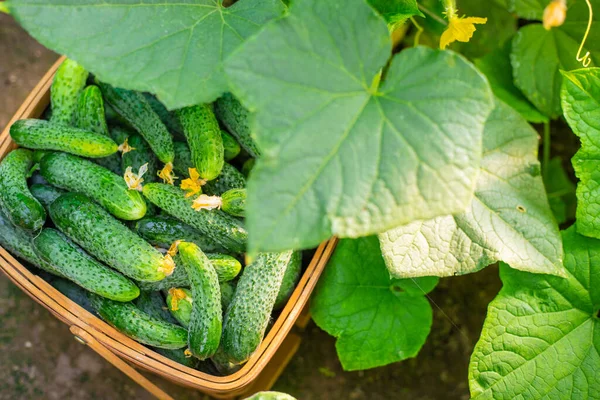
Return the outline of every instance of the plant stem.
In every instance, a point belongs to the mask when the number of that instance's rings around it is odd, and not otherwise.
[[[418,6],[420,11],[421,11],[426,14],[430,17],[437,22],[438,22],[443,25],[447,26],[448,24],[444,19],[440,17],[432,11],[425,7],[420,4]]]
[[[458,16],[457,11],[456,0],[442,0],[444,5],[447,19],[450,20],[457,17]]]
[[[542,166],[543,176],[546,177],[547,168],[550,161],[551,145],[551,135],[550,122],[548,121],[544,123],[543,149],[543,153]]]
[[[417,30],[416,34],[415,35],[413,47],[417,47],[419,44],[420,37],[424,30],[416,21],[414,17],[410,17],[410,19],[413,24]]]

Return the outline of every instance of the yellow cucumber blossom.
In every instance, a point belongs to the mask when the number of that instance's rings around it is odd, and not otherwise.
[[[171,297],[171,302],[170,306],[172,311],[177,311],[179,308],[179,301],[184,299],[191,303],[192,299],[187,296],[185,292],[181,289],[177,288],[172,288],[168,290]]]
[[[160,267],[158,268],[159,272],[163,272],[166,276],[170,276],[173,272],[176,266],[171,255],[167,254],[164,257]]]
[[[546,7],[543,14],[543,25],[546,30],[563,25],[566,18],[567,8],[566,0],[552,0]]]
[[[188,358],[192,357],[192,355],[193,355],[189,349],[189,348],[185,350],[184,353],[185,357]]]
[[[190,178],[183,180],[180,185],[180,188],[187,192],[185,197],[189,197],[193,196],[202,192],[202,186],[206,184],[206,180],[200,178],[200,176],[195,168],[189,168],[189,174]]]
[[[204,209],[211,210],[216,208],[220,209],[222,205],[222,201],[221,197],[217,196],[210,196],[203,194],[193,201],[192,208],[197,211]]]
[[[134,173],[131,166],[127,167],[124,175],[124,179],[128,187],[128,189],[133,190],[142,191],[142,183],[144,182],[143,175],[147,172],[148,168],[148,163],[142,165],[139,170],[137,174]]]
[[[128,144],[128,138],[126,138],[124,142],[122,144],[118,146],[118,150],[123,154],[127,153],[136,149],[132,147]]]
[[[171,245],[167,252],[167,254],[173,257],[178,253],[178,245],[179,245],[181,241],[177,240]]]
[[[459,17],[455,4],[455,1],[446,1],[446,16],[449,22],[447,28],[443,33],[440,40],[440,48],[445,49],[450,44],[456,41],[468,43],[476,30],[475,24],[484,24],[487,22],[487,18],[475,17]]]
[[[174,180],[178,178],[173,174],[173,166],[172,162],[170,162],[165,164],[164,168],[160,171],[159,171],[157,175],[162,179],[164,183],[172,185],[174,184]]]

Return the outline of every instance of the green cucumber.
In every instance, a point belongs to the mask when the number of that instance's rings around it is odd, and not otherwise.
[[[185,351],[181,349],[167,349],[153,348],[157,353],[178,363],[190,368],[197,368],[199,360],[193,357],[189,357],[185,355]]]
[[[260,157],[260,152],[251,134],[249,119],[249,113],[232,94],[226,93],[215,102],[215,113],[218,119],[237,140],[241,147],[245,149],[250,156],[256,158]]]
[[[144,97],[148,102],[151,107],[161,120],[170,132],[175,136],[184,139],[183,130],[180,123],[176,116],[165,107],[156,97],[149,93],[143,93]]]
[[[227,191],[233,189],[241,189],[246,187],[246,178],[233,166],[231,164],[225,163],[222,171],[218,178],[209,182],[203,186],[203,192],[207,194],[220,196]]]
[[[234,137],[227,132],[221,129],[221,134],[223,143],[224,153],[224,160],[227,161],[231,160],[238,156],[241,151],[241,147]]]
[[[31,233],[19,227],[13,225],[7,216],[0,209],[0,245],[14,256],[28,262],[34,266],[52,274],[59,276],[64,276],[57,269],[40,258],[36,253],[33,244],[33,237]]]
[[[205,252],[222,252],[226,250],[223,247],[195,229],[174,218],[168,216],[160,215],[161,216],[146,217],[136,222],[135,227],[136,232],[154,246],[158,246],[167,249],[176,241],[181,241],[183,240],[195,243]]]
[[[178,246],[181,259],[190,280],[193,300],[188,332],[188,347],[193,356],[201,360],[211,357],[218,349],[222,331],[222,313],[220,289],[217,275],[210,261],[198,246],[192,243],[182,242]]]
[[[176,266],[172,273],[166,277],[162,280],[154,282],[138,282],[138,286],[144,291],[159,291],[168,290],[175,287],[190,287],[189,279],[186,272],[184,267],[182,266],[180,257],[178,254],[173,257],[174,262]]]
[[[158,160],[147,143],[143,138],[143,137],[137,134],[134,134],[128,137],[128,143],[132,150],[123,154],[122,157],[122,168],[124,172],[129,167],[131,167],[134,173],[137,173],[142,165],[148,164],[148,169],[143,178],[146,183],[157,181],[158,164]]]
[[[230,281],[237,277],[242,268],[241,263],[235,258],[229,255],[221,254],[206,254],[214,268],[217,274],[219,282],[225,282]]]
[[[178,349],[187,346],[187,331],[182,327],[157,319],[142,311],[130,302],[118,302],[95,295],[90,295],[92,304],[97,313],[107,322],[121,332],[139,342],[151,346],[168,349]]]
[[[225,282],[220,282],[222,312],[225,313],[231,302],[235,293],[236,283],[235,281],[229,281]]]
[[[51,120],[52,123],[70,125],[74,122],[79,94],[85,86],[89,74],[85,69],[76,62],[67,58],[57,70],[51,88],[51,107],[52,111]]]
[[[125,128],[118,126],[114,126],[116,127],[111,127],[110,131],[110,135],[113,140],[120,145],[124,143],[126,139],[130,136],[134,134],[135,133]]]
[[[33,164],[33,153],[25,149],[17,149],[10,152],[0,163],[0,206],[13,224],[27,230],[34,231],[41,229],[45,222],[46,218],[46,213],[44,207],[40,203],[31,193],[27,185],[27,178]]]
[[[248,360],[253,353],[257,350],[262,340],[270,318],[285,272],[293,252],[291,250],[280,253],[260,253],[252,263],[245,267],[237,286],[233,299],[225,315],[223,326],[222,349],[224,355],[229,362],[236,364],[240,364]]]
[[[107,137],[91,131],[77,128],[71,126],[52,124],[47,121],[34,119],[17,120],[10,128],[10,135],[14,142],[23,147],[33,149],[62,151],[84,157],[93,158],[100,158],[109,156],[117,152],[118,146],[114,141]]]
[[[218,123],[210,105],[206,104],[202,104],[177,110],[176,113],[183,128],[191,152],[193,163],[197,171],[201,178],[209,181],[215,179],[220,173],[223,167],[224,159],[224,154],[223,141]]]
[[[188,328],[190,323],[192,311],[192,293],[190,290],[183,288],[170,288],[166,299],[167,307],[171,314],[183,327]]]
[[[165,302],[165,300],[161,293],[157,291],[148,291],[142,290],[138,298],[135,299],[134,304],[142,311],[155,318],[160,319],[173,324],[178,324],[178,322],[171,314]]]
[[[240,217],[244,217],[245,213],[246,193],[246,189],[231,189],[222,194],[222,210],[227,213],[234,216]]]
[[[302,253],[299,251],[295,251],[292,256],[286,268],[278,295],[275,301],[274,310],[279,310],[284,307],[291,296],[298,282],[301,275],[302,265]]]
[[[166,163],[173,162],[174,157],[173,142],[171,135],[159,117],[154,111],[142,93],[113,87],[105,83],[97,82],[106,100],[118,114],[119,114],[146,140],[153,151],[161,162]]]
[[[189,169],[195,168],[192,159],[191,152],[186,142],[175,141],[174,144],[175,158],[173,164],[174,169],[177,174],[181,177],[189,177]]]
[[[142,195],[134,190],[129,190],[123,178],[102,167],[87,160],[65,153],[52,153],[45,156],[40,163],[40,171],[43,177],[52,185],[70,191],[83,193],[93,199],[104,207],[112,214],[118,218],[125,220],[136,220],[142,218],[146,212],[146,204]]]
[[[219,210],[208,210],[204,209],[197,211],[192,208],[193,199],[185,197],[185,192],[179,188],[169,185],[157,183],[151,183],[143,186],[143,194],[148,200],[172,216],[195,228],[208,237],[233,253],[240,253],[244,251],[247,240],[247,233],[241,221]]]
[[[61,195],[65,193],[64,191],[53,186],[46,184],[32,184],[30,187],[30,191],[33,196],[46,208],[53,202]]]
[[[162,254],[85,195],[78,193],[66,193],[54,201],[48,209],[55,226],[94,257],[135,280],[152,282],[164,279],[172,270],[172,266]]]
[[[140,294],[140,290],[133,282],[117,272],[101,264],[86,253],[69,240],[65,235],[54,229],[47,228],[42,230],[40,234],[33,239],[36,252],[41,258],[52,265],[67,278],[92,293],[117,301],[125,302],[133,300]]]
[[[43,157],[47,154],[51,153],[51,151],[41,150],[35,150],[34,152],[33,150],[33,154],[32,158],[34,163],[39,163]]]
[[[92,307],[88,292],[79,286],[70,281],[66,279],[55,279],[50,282],[52,286],[58,290],[61,293],[91,313],[95,315],[95,311]]]
[[[249,177],[250,173],[254,167],[257,159],[251,158],[247,160],[246,160],[242,166],[242,174],[247,178]]]

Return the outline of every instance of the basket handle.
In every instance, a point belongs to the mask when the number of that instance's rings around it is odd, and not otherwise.
[[[145,389],[159,400],[174,400],[174,399],[120,358],[114,354],[87,332],[83,329],[73,324],[70,329],[77,341],[88,346],[102,357]]]

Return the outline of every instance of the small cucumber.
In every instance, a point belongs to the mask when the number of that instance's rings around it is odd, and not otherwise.
[[[78,96],[85,86],[88,76],[88,72],[76,62],[67,58],[57,70],[51,88],[51,110],[52,108],[51,122],[54,123],[69,125],[73,124],[76,112]]]
[[[249,177],[250,173],[254,167],[257,159],[251,158],[247,160],[243,164],[241,173],[247,178]]]
[[[219,210],[209,210],[203,209],[196,212],[192,207],[193,199],[185,197],[185,192],[179,188],[169,185],[157,183],[151,183],[143,186],[143,195],[151,202],[169,214],[176,218],[197,229],[202,233],[228,250],[234,253],[240,253],[244,251],[247,240],[247,233],[241,221]]]
[[[280,289],[277,296],[274,307],[275,311],[282,309],[286,304],[294,290],[298,282],[301,275],[302,263],[302,253],[298,251],[295,251],[292,256],[286,268]]]
[[[235,291],[236,286],[236,282],[232,281],[225,282],[220,282],[222,312],[225,313],[231,302],[233,298]]]
[[[158,164],[158,160],[147,143],[143,138],[143,137],[137,134],[134,134],[128,137],[128,143],[132,150],[123,154],[122,157],[122,170],[124,171],[130,166],[135,173],[137,173],[142,165],[148,164],[148,169],[143,178],[146,183],[157,181]]]
[[[248,360],[253,353],[257,350],[263,338],[266,329],[288,264],[292,255],[292,250],[280,253],[260,253],[250,265],[246,266],[237,285],[233,299],[225,315],[223,326],[222,351],[229,362],[236,364],[240,364]]]
[[[251,135],[249,120],[249,113],[232,94],[226,93],[215,102],[215,113],[218,119],[237,140],[240,145],[252,157],[257,158],[261,155],[259,149]]]
[[[230,281],[237,277],[242,268],[241,263],[235,258],[229,255],[221,254],[206,254],[214,268],[217,274],[219,282],[225,282]]]
[[[168,349],[179,349],[187,346],[187,331],[182,327],[157,319],[142,311],[130,302],[118,302],[95,295],[90,295],[92,304],[97,313],[107,322],[121,332],[139,342],[151,346]]]
[[[211,357],[218,349],[222,331],[222,313],[220,289],[217,275],[209,260],[199,247],[192,243],[182,242],[178,247],[182,263],[190,279],[193,301],[188,333],[188,346],[193,356],[201,360]]]
[[[225,163],[222,171],[218,178],[209,182],[203,186],[203,192],[212,195],[220,196],[227,191],[233,189],[241,189],[246,187],[246,178],[233,166],[231,164]]]
[[[190,226],[185,224],[177,219],[168,216],[160,215],[161,216],[146,217],[136,222],[135,227],[135,231],[146,240],[153,245],[168,249],[174,242],[183,240],[197,244],[204,252],[223,252],[226,250],[214,241]]]
[[[166,163],[173,162],[174,157],[173,142],[171,135],[159,117],[154,111],[142,93],[113,87],[105,83],[97,82],[106,100],[118,114],[119,114],[146,140],[153,151],[161,162]]]
[[[10,152],[0,163],[0,208],[2,208],[12,223],[27,230],[34,231],[41,229],[45,222],[46,218],[46,213],[44,207],[40,203],[31,193],[27,185],[27,177],[33,165],[33,153],[25,149],[17,149]]]
[[[240,217],[244,217],[245,213],[246,193],[246,189],[231,189],[222,194],[222,210],[227,213],[234,216]]]
[[[189,177],[189,169],[195,168],[192,159],[191,152],[186,142],[175,141],[174,144],[175,158],[173,164],[174,169],[177,174],[181,177]]]
[[[161,120],[170,132],[175,136],[185,140],[185,138],[183,134],[183,130],[179,121],[176,116],[165,107],[156,97],[149,93],[142,93],[155,113],[159,116]]]
[[[35,252],[33,244],[33,237],[31,233],[19,227],[13,225],[6,215],[0,209],[0,245],[13,255],[28,262],[34,266],[54,275],[63,276],[57,269],[40,258]]]
[[[101,264],[78,247],[57,230],[46,228],[34,239],[35,250],[41,258],[52,265],[67,278],[92,293],[117,301],[125,302],[135,299],[140,293],[139,288],[131,281],[117,272]]]
[[[146,212],[146,204],[142,195],[134,190],[129,190],[123,178],[102,167],[87,160],[65,153],[52,153],[45,156],[40,163],[40,171],[43,177],[52,185],[70,191],[82,193],[90,197],[100,204],[116,217],[125,220],[136,220],[142,218]]]
[[[168,309],[173,317],[184,327],[188,328],[190,323],[192,311],[192,293],[190,290],[183,288],[172,288],[169,289],[166,301]]]
[[[173,257],[174,262],[176,266],[171,275],[167,276],[162,280],[154,282],[138,282],[138,286],[144,291],[159,291],[168,290],[175,287],[190,287],[189,279],[181,262],[180,256],[178,254]]]
[[[199,360],[193,357],[189,357],[185,355],[185,351],[181,349],[166,349],[154,348],[153,350],[159,354],[176,362],[190,368],[197,368]]]
[[[91,313],[95,315],[95,311],[92,307],[88,292],[79,286],[70,281],[66,279],[55,279],[51,282],[51,285],[64,295]]]
[[[223,141],[218,123],[210,105],[208,104],[202,104],[177,110],[176,113],[183,128],[191,152],[193,163],[201,178],[209,181],[215,179],[220,173],[223,167],[224,159],[224,154]]]
[[[84,157],[93,158],[97,158],[106,157],[116,153],[118,149],[118,145],[111,139],[98,133],[69,126],[52,124],[47,121],[34,119],[17,120],[10,128],[10,134],[13,140],[20,146],[33,149],[62,151]]]
[[[78,193],[66,193],[54,201],[48,209],[55,226],[94,257],[133,279],[141,281],[159,281],[172,272],[173,265],[162,254],[85,195]]]
[[[241,151],[241,147],[234,137],[227,132],[221,129],[221,134],[223,142],[224,152],[224,160],[229,161],[233,159],[238,156]]]
[[[53,186],[46,184],[33,184],[30,186],[30,190],[33,196],[46,208],[53,202],[61,195],[65,193],[64,191]]]
[[[178,322],[171,314],[165,302],[165,300],[161,293],[157,291],[146,291],[142,290],[138,298],[135,299],[134,304],[142,311],[155,318],[160,319],[173,324],[178,324]]]

